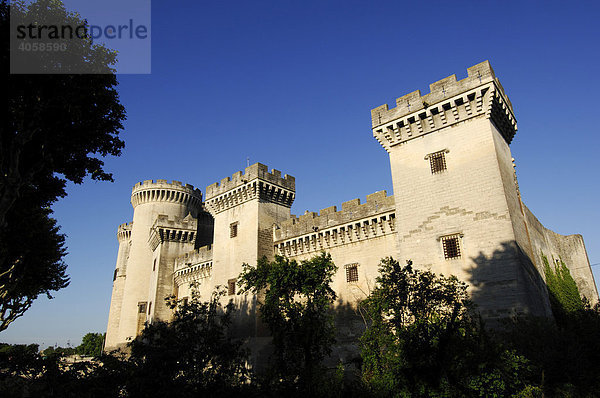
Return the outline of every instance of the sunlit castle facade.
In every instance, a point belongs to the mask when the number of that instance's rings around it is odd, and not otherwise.
[[[119,242],[105,346],[107,350],[122,348],[139,334],[146,322],[171,319],[172,313],[163,298],[173,294],[180,299],[190,298],[190,282],[199,282],[200,296],[208,298],[217,286],[224,286],[239,309],[234,324],[240,336],[246,337],[255,357],[259,357],[269,341],[268,331],[256,317],[256,297],[250,294],[238,295],[236,281],[244,263],[253,265],[263,256],[283,255],[296,260],[307,259],[323,251],[329,252],[338,268],[332,285],[337,294],[338,354],[341,358],[351,351],[363,325],[353,312],[357,302],[365,297],[374,284],[381,258],[391,256],[402,261],[411,259],[416,266],[446,275],[455,275],[469,284],[469,291],[483,317],[491,321],[516,314],[551,315],[548,295],[544,281],[542,253],[550,259],[561,259],[567,265],[582,294],[593,303],[599,300],[582,235],[563,236],[546,229],[522,202],[509,146],[517,130],[513,108],[489,63],[485,61],[468,69],[468,76],[458,82],[454,74],[430,85],[430,93],[422,96],[418,90],[397,99],[394,109],[384,105],[371,110],[372,133],[389,155],[394,195],[381,191],[368,195],[364,203],[357,199],[296,217],[289,212],[296,194],[294,177],[257,163],[205,188],[205,194],[192,186],[175,181],[151,180],[136,184],[132,191],[133,221],[119,226],[117,235]]]

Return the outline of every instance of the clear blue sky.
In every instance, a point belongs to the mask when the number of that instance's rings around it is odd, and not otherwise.
[[[69,186],[69,196],[55,204],[55,215],[67,237],[71,285],[49,300],[41,296],[25,316],[0,335],[0,342],[76,345],[87,331],[105,332],[117,251],[116,227],[131,220],[133,211],[129,202],[131,186],[142,179],[176,179],[202,188],[244,168],[248,156],[251,163],[259,161],[296,177],[298,195],[291,212],[297,214],[333,205],[383,189],[392,192],[388,156],[370,133],[370,109],[417,89],[426,94],[430,83],[452,74],[464,79],[467,68],[488,58],[514,105],[519,130],[511,146],[516,163],[523,200],[546,226],[562,234],[582,233],[591,263],[600,263],[598,159],[600,136],[598,129],[600,6],[599,2],[509,2],[505,1],[441,2],[287,2],[242,2],[154,1],[152,7],[152,74],[119,76],[119,91],[128,116],[123,135],[127,147],[120,158],[106,160],[107,169],[114,173],[115,184],[88,181],[82,186]],[[600,281],[600,266],[594,266],[596,281]]]

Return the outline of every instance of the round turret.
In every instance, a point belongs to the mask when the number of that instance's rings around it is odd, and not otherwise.
[[[131,236],[131,233],[133,222],[129,223],[124,223],[118,226],[117,237],[119,242],[126,241],[130,240]]]
[[[200,190],[195,188],[189,184],[183,184],[178,181],[167,182],[167,180],[159,180],[155,182],[152,180],[148,180],[136,184],[132,189],[131,203],[134,209],[141,204],[152,202],[157,202],[178,203],[187,207],[191,210],[195,210],[195,214],[201,209],[202,203],[202,194]]]

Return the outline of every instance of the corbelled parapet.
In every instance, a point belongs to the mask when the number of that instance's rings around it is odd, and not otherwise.
[[[206,245],[176,258],[175,263],[174,280],[176,285],[180,286],[185,283],[194,282],[210,276],[212,268],[212,261],[213,257],[211,245]]]
[[[492,120],[507,142],[511,142],[517,129],[516,120],[513,113],[512,106],[493,70],[488,60],[467,69],[468,77],[457,82],[455,74],[430,85],[430,94],[422,95],[418,90],[396,99],[396,107],[391,109],[385,104],[371,110],[373,135],[387,151],[394,146],[412,139],[478,116],[484,115]]]
[[[224,179],[219,183],[214,183],[206,188],[206,207],[213,214],[219,213],[232,207],[253,199],[262,199],[271,202],[280,204],[290,208],[295,197],[295,178],[286,174],[282,178],[280,170],[273,169],[269,172],[268,167],[260,163],[255,163],[245,169],[244,174],[240,171]]]
[[[212,245],[207,245],[186,253],[182,255],[177,257],[175,261],[175,270],[186,268],[193,265],[202,263],[213,260],[213,256]]]
[[[199,189],[195,189],[193,185],[183,183],[173,180],[171,183],[166,180],[159,179],[155,181],[149,180],[135,184],[132,190],[131,203],[134,208],[139,204],[151,202],[167,202],[184,204],[200,210],[202,206],[202,194]]]
[[[117,236],[119,241],[126,241],[130,239],[131,237],[131,231],[133,226],[133,222],[129,222],[131,223],[124,223],[118,226]]]
[[[342,203],[342,209],[338,212],[336,206],[332,206],[321,210],[319,213],[311,212],[307,212],[299,217],[293,216],[289,219],[282,222],[274,231],[274,241],[279,241],[306,234],[322,232],[328,228],[344,224],[351,223],[358,220],[365,219],[395,210],[394,196],[387,196],[387,191],[379,191],[369,195],[368,194],[366,203],[362,204],[358,198]]]
[[[186,216],[185,218],[175,217],[171,218],[165,215],[159,215],[151,227],[149,237],[149,242],[152,250],[155,250],[158,245],[166,241],[172,242],[187,243],[194,244],[196,238],[197,224],[197,220],[190,215]]]

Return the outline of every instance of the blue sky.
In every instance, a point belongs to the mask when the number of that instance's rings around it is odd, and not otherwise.
[[[561,234],[582,233],[591,263],[600,263],[598,156],[600,140],[597,121],[600,53],[598,49],[600,4],[592,2],[516,2],[498,1],[448,2],[257,2],[154,1],[152,5],[152,73],[148,75],[119,75],[119,91],[128,116],[122,136],[127,145],[121,157],[106,160],[107,169],[114,173],[115,184],[87,181],[82,186],[69,186],[69,196],[55,204],[55,215],[67,236],[70,285],[51,300],[41,297],[26,314],[0,335],[0,341],[15,343],[37,342],[43,345],[77,345],[87,331],[105,332],[117,250],[116,227],[131,220],[133,211],[129,202],[131,187],[140,180],[161,178],[176,179],[203,188],[244,168],[248,157],[296,177],[297,198],[291,213],[314,211],[383,189],[392,192],[388,156],[370,133],[370,109],[417,89],[427,94],[429,84],[452,74],[464,79],[467,68],[488,58],[514,106],[519,129],[511,146],[524,202],[546,226]],[[68,7],[85,14],[86,2],[67,2]],[[596,281],[600,281],[600,266],[594,267]]]

